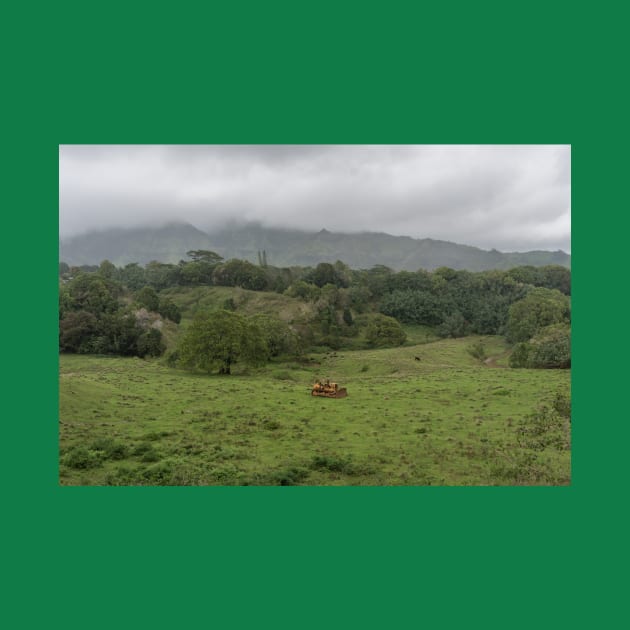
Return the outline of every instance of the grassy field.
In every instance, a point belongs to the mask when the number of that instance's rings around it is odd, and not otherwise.
[[[191,374],[167,367],[163,361],[71,355],[60,356],[60,483],[64,485],[463,485],[566,484],[570,482],[570,450],[539,439],[534,448],[518,439],[532,427],[540,434],[542,424],[533,416],[541,404],[551,405],[558,392],[570,393],[569,370],[506,370],[507,350],[501,337],[482,338],[490,361],[484,365],[466,351],[475,338],[435,341],[426,330],[409,328],[409,345],[395,349],[333,352],[308,356],[302,363],[272,363],[259,370],[248,369],[228,377]],[[348,388],[348,397],[340,400],[311,397],[310,390],[314,378],[329,378]]]

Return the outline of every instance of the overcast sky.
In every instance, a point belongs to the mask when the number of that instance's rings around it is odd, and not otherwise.
[[[434,238],[504,251],[540,249],[570,251],[570,145],[61,145],[60,150],[60,234],[62,238],[97,229],[185,221],[205,230],[232,220],[261,223],[266,226],[351,232],[376,231],[419,238]]]

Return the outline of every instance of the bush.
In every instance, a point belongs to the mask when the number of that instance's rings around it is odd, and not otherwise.
[[[95,453],[90,451],[84,447],[75,447],[70,449],[63,459],[63,463],[67,466],[74,469],[87,469],[99,466],[101,465],[101,457]]]
[[[86,311],[74,311],[66,314],[64,318],[59,321],[59,349],[63,352],[81,352],[90,342],[98,332],[99,328],[98,322],[96,317],[93,313]]]
[[[136,303],[151,312],[157,312],[159,308],[159,298],[154,288],[149,286],[145,286],[134,295]]]
[[[569,326],[565,324],[555,324],[543,328],[530,342],[531,347],[529,359],[530,367],[541,368],[569,368],[571,364],[571,346],[570,342],[571,330]]]
[[[141,471],[141,475],[144,480],[159,485],[168,485],[173,475],[173,467],[171,462],[165,461],[146,468]]]
[[[571,364],[570,327],[565,324],[555,324],[544,328],[528,342],[521,342],[515,346],[510,359],[510,366],[516,368],[520,367],[533,368],[569,368]]]
[[[155,449],[152,444],[147,442],[143,442],[135,447],[131,454],[140,457],[140,461],[145,462],[156,462],[161,459],[158,453]]]
[[[292,284],[284,293],[286,296],[299,298],[305,301],[316,301],[320,295],[320,288],[313,284],[301,280]]]
[[[552,405],[553,409],[562,417],[571,420],[571,398],[569,393],[558,391]]]
[[[179,324],[181,320],[181,312],[179,308],[175,303],[170,300],[166,298],[160,298],[158,312],[161,316],[170,320],[177,324]]]
[[[90,450],[101,452],[104,459],[119,460],[123,459],[127,456],[128,450],[125,444],[116,441],[111,438],[100,438],[91,443]]]
[[[310,473],[308,469],[297,467],[289,467],[289,468],[267,474],[255,474],[251,478],[243,480],[242,485],[253,486],[292,486],[297,485],[302,481],[307,478]]]
[[[468,345],[467,351],[472,357],[477,359],[482,363],[487,357],[483,343],[481,340],[478,340],[469,346]]]
[[[457,338],[466,336],[469,331],[469,326],[460,311],[456,311],[445,318],[436,331],[439,336],[444,337]]]
[[[517,344],[514,348],[510,356],[509,363],[510,367],[515,368],[524,368],[529,367],[529,356],[530,344],[522,342]]]
[[[370,347],[397,346],[402,345],[406,339],[406,334],[396,319],[382,314],[377,314],[368,325],[366,329],[365,336],[367,342]]]
[[[143,462],[156,462],[160,460],[161,459],[157,451],[153,450],[148,450],[142,455],[141,460]]]
[[[524,342],[530,339],[545,327],[555,324],[570,322],[571,310],[569,298],[556,290],[537,288],[530,291],[526,297],[510,305],[507,326],[507,337],[509,342]]]
[[[152,356],[152,357],[161,356],[165,349],[165,345],[162,339],[162,333],[158,330],[154,328],[151,328],[139,335],[137,342],[137,353],[139,357]]]
[[[147,452],[153,450],[153,445],[148,442],[144,442],[138,445],[132,450],[132,455],[136,456],[143,455]],[[159,439],[159,434],[149,434],[146,439]]]
[[[169,367],[176,368],[180,357],[178,352],[179,351],[175,350],[170,352],[166,355],[166,363]]]
[[[571,446],[570,425],[566,417],[562,417],[555,409],[542,405],[537,411],[526,418],[520,423],[517,430],[519,447],[539,451],[550,447],[556,450],[569,450]]]
[[[350,458],[342,458],[335,456],[329,456],[315,456],[312,461],[311,468],[318,470],[327,470],[333,472],[339,472],[348,474],[352,474],[353,468]]]

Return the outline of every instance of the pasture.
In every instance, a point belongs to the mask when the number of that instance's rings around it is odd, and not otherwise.
[[[494,485],[534,484],[553,485],[570,483],[570,448],[524,448],[518,437],[540,405],[550,405],[559,392],[569,394],[570,372],[566,370],[503,369],[506,348],[501,337],[481,338],[493,359],[486,365],[473,358],[466,350],[476,338],[435,341],[393,349],[331,352],[306,356],[302,362],[274,362],[260,369],[244,369],[231,376],[192,374],[166,366],[165,361],[78,355],[60,355],[60,484],[65,485]],[[310,396],[311,382],[320,377],[338,381],[348,389],[348,398],[338,400]]]

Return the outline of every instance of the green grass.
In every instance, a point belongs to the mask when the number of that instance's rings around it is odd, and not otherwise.
[[[535,453],[517,447],[517,429],[540,405],[551,403],[557,392],[570,390],[569,370],[514,370],[486,365],[471,357],[466,349],[476,338],[437,341],[394,349],[331,352],[309,356],[310,361],[272,363],[262,369],[244,369],[229,377],[192,374],[167,367],[163,361],[71,355],[60,356],[60,484],[71,485],[503,485],[516,483],[565,484],[570,481],[570,451],[549,449]],[[314,378],[329,378],[348,388],[348,397],[340,400],[311,397],[310,390]],[[483,342],[498,367],[508,357],[500,337],[483,337]]]
[[[180,307],[184,319],[192,319],[197,312],[206,312],[214,309],[223,308],[226,300],[232,299],[238,311],[246,315],[251,315],[261,313],[277,316],[284,321],[289,321],[301,315],[313,315],[313,304],[306,303],[301,300],[276,293],[259,291],[251,291],[235,287],[203,286],[201,287],[174,287],[166,289],[160,292],[161,296],[168,297]]]

